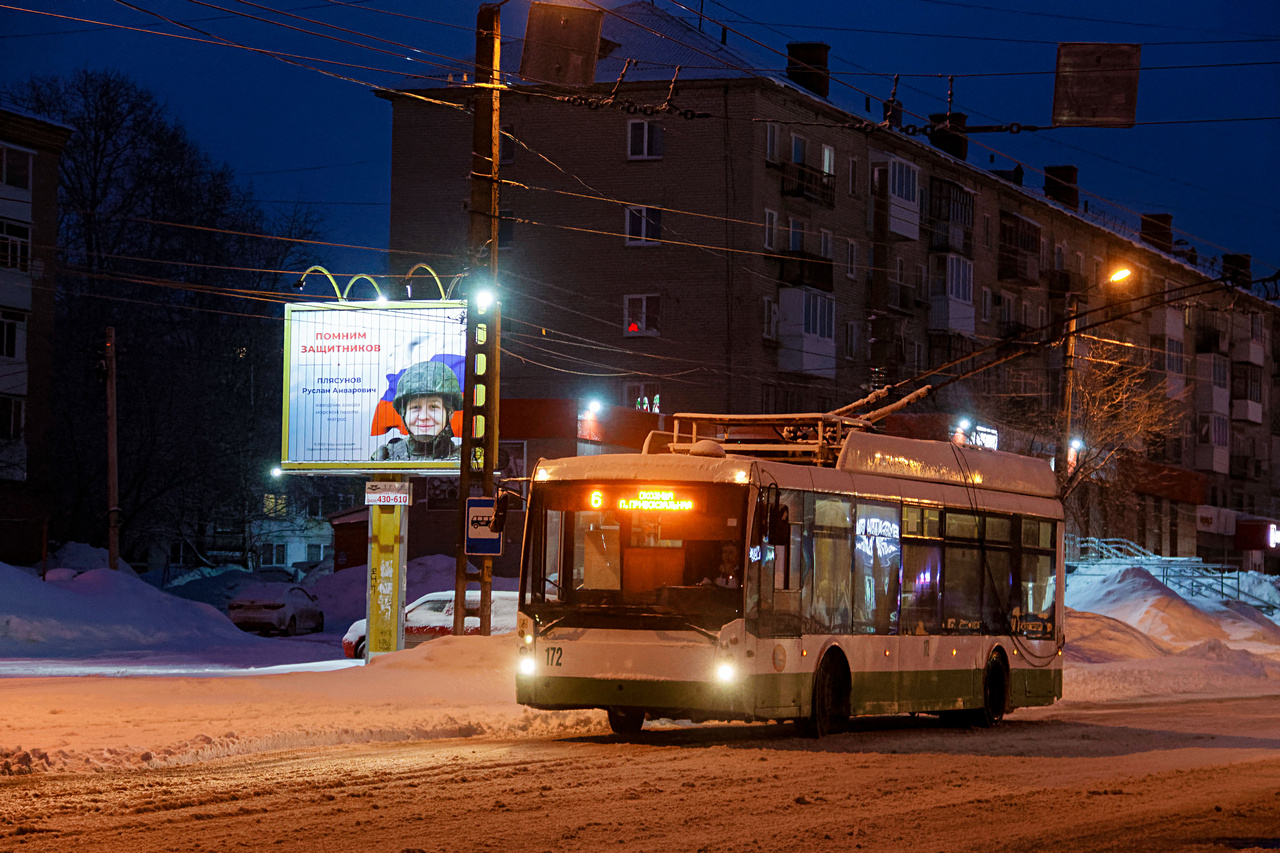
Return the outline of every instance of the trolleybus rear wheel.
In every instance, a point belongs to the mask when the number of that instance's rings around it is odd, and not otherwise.
[[[613,733],[621,735],[632,735],[641,731],[646,715],[645,710],[632,708],[609,708],[607,712],[609,724]]]
[[[1009,675],[1008,666],[1000,652],[993,650],[984,669],[983,684],[983,706],[972,713],[972,725],[984,728],[995,726],[1004,719],[1007,707]]]

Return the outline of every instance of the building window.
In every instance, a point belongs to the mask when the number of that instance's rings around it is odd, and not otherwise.
[[[895,259],[894,276],[894,281],[900,283],[905,283],[905,260],[900,257]]]
[[[0,175],[4,184],[21,189],[30,189],[31,153],[0,145]]]
[[[763,300],[763,338],[767,340],[774,341],[778,340],[779,308],[778,303],[776,299],[766,296]]]
[[[926,281],[926,271],[925,266],[918,263],[915,267],[915,277],[912,285],[917,288],[917,292],[923,294]]]
[[[624,297],[624,334],[628,336],[658,336],[660,319],[660,296],[656,294],[645,294],[643,295],[628,295]]]
[[[287,508],[286,495],[282,494],[269,494],[264,494],[264,499],[263,512],[265,516],[272,518],[283,518],[287,513]]]
[[[828,295],[806,291],[804,307],[804,334],[828,340],[834,340],[834,300]]]
[[[989,288],[983,287],[982,292],[981,319],[985,322],[992,320],[993,298],[993,294]]]
[[[803,137],[793,134],[791,137],[791,159],[793,163],[804,165],[807,161],[807,140]]]
[[[832,232],[826,229],[820,229],[820,236],[819,253],[823,258],[834,259],[833,238]]]
[[[307,551],[307,561],[314,562],[321,560],[322,556],[322,547],[321,543],[308,543],[306,547]]]
[[[16,269],[24,272],[29,271],[30,261],[30,225],[10,220],[0,220],[0,268]]]
[[[765,209],[764,214],[764,247],[771,250],[776,249],[776,237],[778,218],[778,214],[774,211],[769,209]]]
[[[792,251],[804,251],[805,224],[803,221],[792,218],[789,221],[789,231],[788,248]]]
[[[1232,380],[1232,399],[1239,400],[1245,400],[1261,403],[1262,368],[1256,365],[1239,363],[1234,365]]]
[[[1066,270],[1066,260],[1068,248],[1066,243],[1063,242],[1056,245],[1054,251],[1054,270]]]
[[[858,265],[858,247],[856,242],[848,239],[846,247],[846,274],[848,278],[856,278]]]
[[[989,249],[992,247],[992,229],[991,225],[992,221],[990,214],[983,214],[983,242],[985,247]]]
[[[510,164],[514,162],[516,149],[516,143],[514,133],[515,130],[513,125],[507,125],[502,127],[502,131],[499,138],[499,160],[500,164]]]
[[[1218,354],[1210,354],[1209,356],[1211,363],[1211,380],[1214,387],[1227,389],[1228,385],[1230,372],[1230,366],[1226,357]]]
[[[1166,369],[1170,374],[1181,375],[1185,372],[1185,352],[1183,340],[1171,338],[1166,341]]]
[[[506,250],[512,248],[514,239],[514,227],[515,223],[514,210],[498,210],[499,221],[498,228],[498,250]]]
[[[25,326],[28,316],[23,312],[8,310],[0,310],[0,357],[11,358],[25,358],[25,349],[20,342],[20,334],[25,332]]]
[[[1202,414],[1197,417],[1199,431],[1198,444],[1219,447],[1228,447],[1229,429],[1227,417],[1221,414]]]
[[[642,411],[656,413],[660,412],[660,387],[658,382],[630,382],[625,385],[624,392],[624,405]]]
[[[835,152],[833,147],[829,145],[822,145],[822,170],[825,175],[835,175]]]
[[[0,395],[0,440],[17,440],[21,438],[23,433],[24,409],[24,398],[5,395]]]
[[[766,160],[772,162],[779,162],[779,157],[778,150],[780,133],[778,124],[773,123],[766,123]]]
[[[661,210],[656,208],[636,206],[626,207],[626,245],[657,245],[661,239]]]
[[[661,159],[663,152],[663,138],[662,127],[655,122],[644,120],[630,120],[628,124],[629,143],[628,152],[628,159],[634,160]]]
[[[283,543],[264,543],[261,547],[260,553],[262,566],[282,566],[286,565],[287,557],[287,544]]]
[[[858,196],[858,179],[859,165],[858,158],[852,157],[849,160],[849,175],[848,194],[851,196]]]
[[[889,162],[889,190],[892,195],[913,204],[918,203],[918,169],[914,165],[892,158]]]
[[[973,265],[971,260],[955,255],[947,255],[947,293],[950,298],[968,304],[972,304],[972,287]]]
[[[846,322],[843,354],[845,359],[852,360],[859,358],[861,347],[861,324],[855,321]]]

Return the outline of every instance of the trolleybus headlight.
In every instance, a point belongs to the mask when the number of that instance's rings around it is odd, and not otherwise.
[[[519,662],[519,673],[526,675],[532,675],[535,671],[535,660],[533,656],[529,656],[522,658]]]
[[[736,674],[733,664],[729,663],[722,663],[717,666],[716,674],[717,680],[723,683],[728,683],[735,680]]]

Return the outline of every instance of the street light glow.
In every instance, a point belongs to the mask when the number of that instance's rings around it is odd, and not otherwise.
[[[273,467],[270,472],[272,477],[278,478],[283,475],[283,469],[279,467]]]
[[[1121,268],[1112,273],[1109,279],[1110,283],[1117,283],[1126,279],[1132,274],[1132,270],[1128,268]]]
[[[597,414],[601,409],[601,403],[597,400],[592,399],[588,404],[588,410],[593,414]]]
[[[493,304],[493,293],[486,289],[476,293],[475,298],[476,304],[480,311],[485,311]]]

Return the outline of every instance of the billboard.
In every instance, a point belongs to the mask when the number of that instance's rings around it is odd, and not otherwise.
[[[400,471],[422,474],[457,475],[460,465],[461,404],[465,378],[466,302],[460,301],[369,303],[301,303],[286,306],[282,467],[286,470],[367,472]]]

